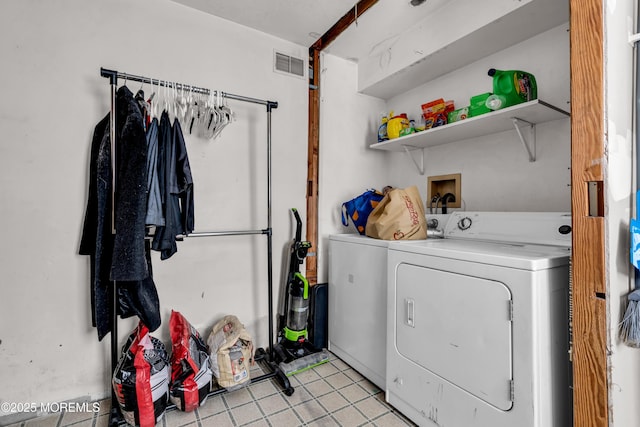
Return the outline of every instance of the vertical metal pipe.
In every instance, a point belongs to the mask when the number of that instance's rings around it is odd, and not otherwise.
[[[112,176],[111,183],[111,222],[112,234],[115,234],[115,202],[116,180],[116,113],[116,96],[117,82],[113,79],[110,86],[111,88],[111,98],[110,121],[110,143],[111,165],[111,172]]]
[[[271,191],[272,189],[272,173],[271,169],[272,165],[271,151],[272,153],[271,142],[271,106],[268,106],[267,109],[267,199],[268,209],[267,214],[268,228],[271,229],[272,227],[272,209],[271,211],[272,199]]]
[[[115,235],[115,206],[116,184],[116,96],[117,82],[113,79],[110,84],[111,90],[110,128],[111,165],[111,172],[112,176],[111,189],[111,222],[112,234]],[[117,288],[117,284],[114,280],[112,293],[113,301],[113,316],[111,336],[112,357],[112,372],[115,370],[117,362]]]
[[[634,83],[635,121],[634,125],[635,131],[635,144],[634,148],[635,152],[635,165],[633,172],[635,172],[635,218],[640,220],[640,199],[639,195],[640,191],[640,134],[639,130],[640,120],[640,56],[638,52],[638,46],[636,42],[634,45],[634,54],[635,60],[634,69],[635,79]],[[640,290],[640,272],[638,269],[634,269],[634,290]],[[636,30],[640,29],[640,8],[636,12]]]
[[[273,293],[272,242],[272,227],[271,196],[271,150],[271,118],[272,106],[268,102],[267,107],[267,223],[268,235],[267,233],[268,247],[267,261],[268,267],[268,295],[269,307],[268,311],[269,345],[270,357],[272,361],[274,358],[274,337],[273,314]]]
[[[111,377],[115,373],[118,361],[118,329],[117,325],[118,321],[118,298],[117,281],[112,281],[112,317],[110,347],[111,345]],[[119,425],[120,413],[116,393],[111,384],[111,378],[109,384],[111,391],[111,407],[109,425],[111,426],[115,426]]]
[[[117,77],[112,77],[110,86],[111,90],[110,129],[110,136],[111,172],[112,176],[111,183],[111,222],[112,236],[116,234],[115,223],[115,206],[116,184],[116,103]],[[110,341],[111,349],[111,370],[112,376],[116,369],[118,361],[118,330],[117,326],[118,320],[118,299],[117,282],[113,280],[112,287],[112,306],[111,333]],[[118,425],[117,397],[112,387],[111,398],[112,396],[110,419],[110,425]]]

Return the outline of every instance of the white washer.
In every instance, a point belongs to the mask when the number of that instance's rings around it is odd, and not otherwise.
[[[387,282],[387,250],[389,242],[355,234],[330,235],[329,242],[328,325],[328,349],[384,391],[386,383],[386,338]]]
[[[568,323],[569,264],[571,241],[571,215],[560,213],[513,213],[455,212],[450,217],[444,232],[445,238],[414,242],[390,243],[388,248],[387,343],[387,401],[420,426],[472,427],[565,427],[571,424],[571,403],[569,386]]]

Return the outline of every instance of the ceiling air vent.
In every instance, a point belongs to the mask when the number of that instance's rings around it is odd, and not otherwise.
[[[300,77],[304,77],[304,60],[284,54],[280,52],[275,52],[275,70],[279,72],[290,74]]]

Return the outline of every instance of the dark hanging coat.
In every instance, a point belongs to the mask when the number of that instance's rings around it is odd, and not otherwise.
[[[162,199],[160,189],[158,170],[158,157],[159,153],[158,128],[159,126],[157,118],[154,117],[147,128],[146,136],[147,140],[147,204],[146,225],[165,226],[164,214],[162,208]]]
[[[180,222],[183,233],[188,234],[194,231],[194,204],[193,181],[185,142],[182,130],[179,122],[175,119],[173,127],[173,141],[175,145],[176,155],[175,171],[172,175],[172,180],[170,183],[170,193],[179,195],[181,211]]]
[[[146,187],[146,140],[141,112],[130,90],[123,85],[116,93],[116,200],[113,212],[116,231],[115,237],[112,232],[112,174],[109,119],[108,115],[96,125],[92,142],[91,155],[89,193],[79,254],[91,256],[92,319],[100,341],[111,329],[110,324],[113,310],[112,293],[113,280],[118,282],[120,303],[118,313],[124,317],[138,315],[152,332],[160,325],[159,303],[155,286],[151,277],[149,250],[145,245]]]
[[[159,136],[158,156],[159,160],[158,167],[158,173],[161,189],[165,226],[156,228],[152,248],[161,252],[161,259],[167,259],[177,252],[176,236],[191,233],[194,228],[194,207],[193,182],[184,137],[178,120],[171,126],[169,117],[166,111],[162,113],[158,132]]]

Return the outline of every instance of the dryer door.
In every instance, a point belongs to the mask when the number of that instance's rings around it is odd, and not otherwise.
[[[395,306],[396,311],[395,344],[398,352],[403,356],[480,399],[502,410],[509,410],[512,406],[512,348],[511,293],[503,283],[471,276],[402,263],[397,266]]]

